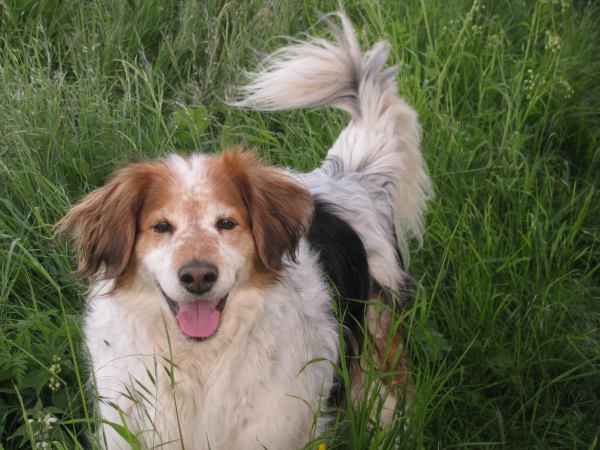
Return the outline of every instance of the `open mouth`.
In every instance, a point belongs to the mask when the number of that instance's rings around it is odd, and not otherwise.
[[[202,341],[215,335],[220,325],[221,320],[221,316],[226,304],[228,295],[216,302],[204,300],[199,300],[188,302],[177,302],[173,300],[161,289],[161,291],[175,317],[177,324],[181,331],[187,338],[198,341]]]

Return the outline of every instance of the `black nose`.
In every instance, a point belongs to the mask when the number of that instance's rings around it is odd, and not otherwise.
[[[181,267],[178,272],[180,283],[186,290],[193,294],[200,295],[210,290],[215,283],[218,277],[218,269],[214,264],[204,261],[192,261]]]

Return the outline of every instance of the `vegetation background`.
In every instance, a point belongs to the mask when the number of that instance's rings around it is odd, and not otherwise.
[[[336,425],[320,439],[331,448],[429,448],[600,449],[600,251],[598,174],[600,165],[600,7],[597,2],[554,0],[261,1],[131,0],[2,0],[0,10],[0,449],[92,447],[85,436],[97,423],[85,386],[89,371],[82,357],[81,316],[84,306],[82,285],[67,277],[74,267],[67,246],[53,237],[53,224],[83,195],[102,183],[113,169],[130,160],[160,157],[171,152],[213,152],[240,142],[255,149],[266,162],[308,170],[316,166],[348,119],[342,112],[326,110],[263,114],[234,110],[223,103],[246,68],[252,68],[261,52],[275,49],[289,36],[327,33],[319,14],[343,8],[351,15],[364,45],[386,38],[393,46],[391,61],[401,65],[398,83],[401,93],[418,110],[423,128],[423,150],[437,191],[431,204],[424,247],[414,252],[409,268],[415,280],[414,292],[403,318],[416,386],[412,408],[399,412],[394,426],[385,430],[368,424],[369,408],[341,410]]]

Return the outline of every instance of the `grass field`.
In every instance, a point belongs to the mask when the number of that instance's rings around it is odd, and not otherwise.
[[[403,96],[418,110],[423,128],[423,148],[437,195],[431,203],[423,249],[414,249],[409,268],[416,285],[405,314],[411,367],[416,383],[413,405],[389,430],[368,425],[368,411],[345,408],[334,427],[320,439],[331,448],[418,448],[600,449],[600,193],[600,5],[587,1],[431,0],[329,2],[325,1],[268,1],[236,2],[156,0],[101,1],[3,0],[0,9],[0,448],[84,448],[90,446],[85,436],[97,423],[85,387],[88,371],[81,357],[82,285],[68,277],[74,266],[67,246],[53,237],[53,225],[84,193],[101,184],[110,172],[124,162],[179,152],[213,152],[238,142],[253,148],[267,162],[307,170],[316,166],[348,119],[342,112],[325,110],[262,114],[236,110],[223,103],[245,68],[252,68],[259,55],[284,43],[283,35],[326,34],[318,15],[344,7],[356,25],[364,45],[386,38],[393,44],[392,61],[402,65],[397,84]]]

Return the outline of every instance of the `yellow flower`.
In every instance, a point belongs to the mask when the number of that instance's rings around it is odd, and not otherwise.
[[[320,443],[318,446],[317,450],[327,450],[327,447],[325,443]]]

